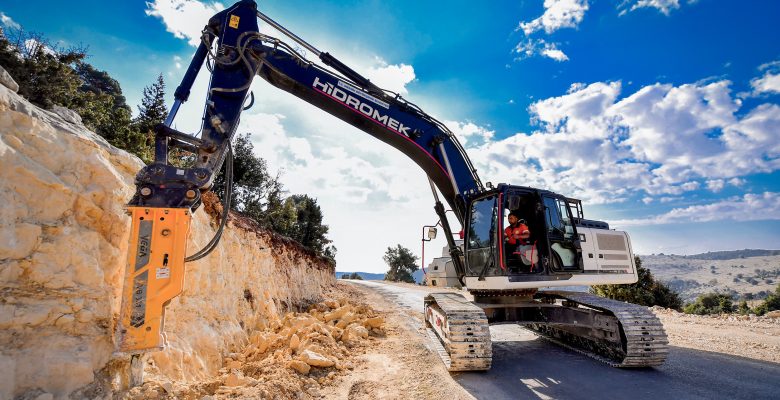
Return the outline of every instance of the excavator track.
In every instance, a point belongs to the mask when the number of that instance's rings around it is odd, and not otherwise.
[[[490,369],[492,360],[492,345],[487,317],[482,309],[467,300],[464,296],[454,293],[433,293],[425,297],[425,316],[428,333],[435,342],[439,344],[437,351],[442,360],[449,371],[465,371],[486,370]]]
[[[620,336],[620,341],[597,340],[593,338],[583,337],[566,330],[564,326],[535,323],[526,326],[546,339],[615,367],[626,368],[636,368],[658,366],[664,363],[668,354],[668,339],[660,320],[646,307],[605,298],[585,293],[575,292],[547,291],[539,293],[538,297],[561,299],[572,304],[598,310],[617,319]]]

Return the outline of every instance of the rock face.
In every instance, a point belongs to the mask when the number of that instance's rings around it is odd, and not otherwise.
[[[115,326],[118,316],[130,225],[123,207],[133,192],[133,176],[142,166],[141,160],[108,144],[104,139],[89,131],[66,108],[50,112],[35,107],[6,86],[0,85],[0,366],[0,399],[45,392],[59,398],[98,391],[113,383],[126,356],[113,355]],[[256,227],[238,217],[231,219],[216,250],[206,258],[188,265],[184,294],[173,300],[166,312],[167,349],[151,356],[162,374],[183,382],[214,375],[222,366],[223,356],[248,341],[247,333],[278,320],[285,311],[320,300],[323,289],[334,282],[333,267],[295,244]],[[194,214],[189,254],[201,248],[214,234],[216,223],[202,208]]]

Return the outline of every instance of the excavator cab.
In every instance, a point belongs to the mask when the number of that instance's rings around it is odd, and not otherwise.
[[[469,290],[507,290],[536,288],[548,286],[572,286],[623,283],[632,283],[636,281],[636,272],[629,238],[626,232],[611,230],[606,222],[585,219],[580,200],[566,197],[546,190],[501,184],[494,188],[483,192],[470,198],[467,202],[467,211],[465,220],[462,281]],[[521,243],[513,243],[507,235],[509,226],[508,217],[510,213],[521,219],[524,226],[530,233]]]
[[[492,277],[506,277],[511,282],[534,282],[536,286],[545,281],[564,281],[576,275],[591,274],[599,271],[586,271],[582,243],[593,229],[583,226],[582,221],[589,221],[589,226],[608,230],[608,224],[598,221],[590,221],[583,219],[581,202],[546,190],[502,184],[471,199],[468,203],[468,214],[465,222],[464,253],[465,277],[483,281]],[[522,240],[514,240],[510,236],[513,228],[508,221],[510,213],[520,219],[516,226],[520,225],[529,232]],[[586,230],[588,234],[581,234],[578,230]]]

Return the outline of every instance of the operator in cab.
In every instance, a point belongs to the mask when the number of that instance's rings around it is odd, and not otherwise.
[[[530,232],[525,221],[521,219],[516,211],[509,212],[508,218],[509,226],[505,230],[505,240],[510,245],[515,246],[526,243],[524,242],[530,238]]]
[[[521,219],[517,211],[511,211],[508,216],[509,226],[505,228],[505,232],[504,239],[506,243],[507,263],[509,267],[520,266],[531,267],[526,272],[532,272],[538,261],[538,255],[536,251],[536,246],[530,243],[530,231],[525,220]]]

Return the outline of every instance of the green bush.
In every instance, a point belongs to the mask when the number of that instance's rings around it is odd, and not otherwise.
[[[695,302],[688,304],[684,307],[683,311],[688,314],[706,315],[715,314],[732,313],[734,310],[733,302],[730,296],[723,294],[713,293],[698,296]]]
[[[636,304],[647,306],[659,306],[676,310],[680,310],[683,305],[678,293],[677,293],[661,282],[656,280],[650,271],[642,266],[641,259],[636,255],[635,260],[638,276],[638,282],[628,285],[598,285],[591,287],[591,292],[600,296]]]
[[[780,310],[780,285],[779,283],[774,294],[769,294],[764,301],[760,304],[753,310],[755,314],[759,315],[763,315],[771,311]]]
[[[417,259],[410,250],[398,244],[395,248],[389,246],[383,258],[390,268],[385,276],[385,280],[392,281],[398,281],[412,283],[416,283],[412,274],[420,268],[415,264]]]

